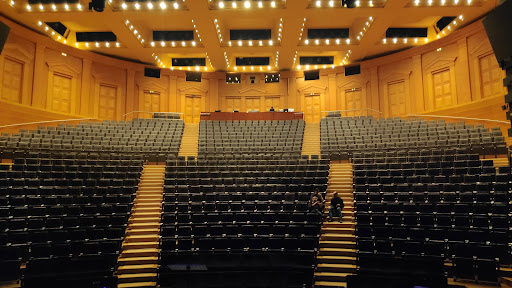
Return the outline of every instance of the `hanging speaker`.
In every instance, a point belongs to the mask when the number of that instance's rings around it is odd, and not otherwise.
[[[11,28],[1,21],[0,22],[0,55],[2,51],[8,36],[10,29]]]

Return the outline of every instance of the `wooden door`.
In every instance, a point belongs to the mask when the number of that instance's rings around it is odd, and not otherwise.
[[[270,111],[271,107],[273,107],[275,111],[278,111],[280,108],[280,97],[266,97],[265,100],[265,111]]]
[[[254,97],[250,98],[246,98],[245,103],[246,111],[260,111],[261,106],[260,105],[260,97]]]
[[[452,93],[451,80],[450,69],[446,69],[441,71],[435,72],[433,73],[434,97],[434,103],[436,108],[443,108],[452,105]]]
[[[185,112],[184,119],[185,123],[199,123],[200,121],[201,105],[201,96],[197,95],[186,95],[185,98]]]
[[[144,103],[142,111],[151,112],[160,112],[160,93],[156,91],[144,91]],[[146,118],[150,118],[152,117],[152,113],[144,113]]]
[[[5,57],[4,60],[2,88],[1,93],[1,98],[4,100],[17,103],[21,103],[22,87],[23,68],[23,64]]]
[[[101,119],[112,119],[110,120],[116,119],[116,104],[117,96],[116,98],[117,91],[116,87],[113,87],[105,85],[99,85],[99,102],[98,117]]]
[[[346,110],[354,110],[352,111],[347,111],[346,115],[350,117],[353,116],[357,116],[362,115],[362,110],[361,112],[362,107],[361,90],[362,89],[349,89],[345,91],[346,106]]]
[[[406,110],[405,99],[406,95],[405,86],[405,81],[401,80],[403,81],[399,81],[388,83],[388,90],[389,104],[390,102],[389,109],[389,114],[391,117],[402,116],[406,114]]]
[[[241,98],[239,97],[229,97],[227,98],[226,99],[226,112],[232,112],[236,110],[239,111],[241,111]]]
[[[305,121],[309,123],[319,123],[321,119],[321,98],[319,94],[307,94],[309,95],[305,95],[305,107],[304,111]]]
[[[53,111],[65,113],[70,113],[71,107],[71,95],[72,79],[66,76],[58,74],[54,74],[53,78],[52,97],[51,108]]]
[[[496,96],[501,96],[505,93],[503,85],[504,72],[502,70],[499,66],[495,57],[493,53],[488,55],[480,58],[480,68],[481,90],[482,98],[486,98]]]

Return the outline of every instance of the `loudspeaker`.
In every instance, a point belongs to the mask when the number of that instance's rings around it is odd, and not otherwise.
[[[144,76],[148,77],[159,78],[160,78],[160,71],[159,69],[145,68],[144,71]]]
[[[5,43],[7,39],[10,29],[11,28],[4,23],[0,21],[0,55],[2,51]]]
[[[202,73],[200,72],[186,72],[186,81],[197,82],[201,82]]]
[[[512,61],[512,30],[509,28],[512,27],[512,0],[509,0],[497,7],[486,16],[483,20],[483,24],[497,60],[501,67],[504,69],[504,60]]]
[[[312,80],[318,80],[319,78],[319,70],[315,70],[317,71],[305,71],[304,73],[305,81]]]
[[[360,74],[360,65],[356,65],[358,66],[351,66],[345,67],[345,76],[357,75]]]

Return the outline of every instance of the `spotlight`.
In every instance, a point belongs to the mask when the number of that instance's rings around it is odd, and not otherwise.
[[[89,10],[93,10],[97,12],[103,12],[105,7],[105,0],[92,0],[89,4]]]

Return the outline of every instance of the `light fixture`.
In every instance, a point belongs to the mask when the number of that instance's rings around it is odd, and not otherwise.
[[[121,6],[123,9],[127,9],[127,4],[123,2]]]
[[[52,4],[51,8],[52,6],[52,10],[56,10],[57,8],[55,4]]]
[[[155,43],[153,41],[149,44],[153,47],[155,46]]]
[[[250,1],[245,1],[244,6],[246,8],[250,8],[251,6]]]
[[[159,5],[161,9],[166,9],[167,6],[165,2],[163,1],[161,1]]]
[[[276,5],[275,1],[272,1],[271,3],[271,7],[274,8],[276,7]]]
[[[237,8],[237,4],[234,0],[232,3],[232,8]]]
[[[242,41],[240,39],[238,42],[239,47],[240,46],[242,46]]]
[[[330,7],[334,7],[334,1],[332,0],[330,2],[329,0],[329,5]]]
[[[137,1],[135,4],[135,8],[138,9],[140,8],[140,5]]]
[[[173,6],[176,10],[177,9],[179,8],[179,4],[176,2],[174,2]]]
[[[69,9],[69,5],[66,3],[64,6],[64,7],[67,11]]]
[[[44,10],[44,6],[41,4],[40,3],[39,8],[42,12]]]
[[[77,5],[77,9],[81,10],[82,8],[82,6],[79,2]]]
[[[346,39],[346,44],[350,44],[351,39],[350,41],[350,39]]]
[[[315,41],[316,46],[317,45],[319,44],[319,40],[317,38]]]
[[[219,4],[219,8],[224,8],[224,2],[220,1],[222,2],[219,2],[218,6]]]
[[[95,44],[96,47],[99,47],[100,44],[97,42]]]
[[[316,7],[321,7],[321,2],[322,1],[318,0],[316,2]]]
[[[40,21],[38,21],[38,26],[42,26],[42,22]]]
[[[148,9],[151,9],[149,10],[153,9],[153,4],[150,2],[148,2],[147,5]]]
[[[393,43],[397,43],[398,39],[396,38],[394,38],[393,41]]]
[[[299,69],[301,69],[301,65],[297,65],[297,69],[301,70]]]
[[[272,46],[273,45],[273,41],[271,40],[269,40],[269,45]]]
[[[258,7],[261,8],[263,7],[263,5],[261,1],[258,2]]]
[[[31,11],[31,6],[29,5],[27,5],[26,8],[28,11]]]
[[[194,41],[191,42],[192,46],[196,46],[196,42]]]
[[[120,43],[118,42],[116,42],[116,47],[120,47]]]
[[[164,47],[165,46],[165,42],[163,41],[161,41],[161,46]]]

